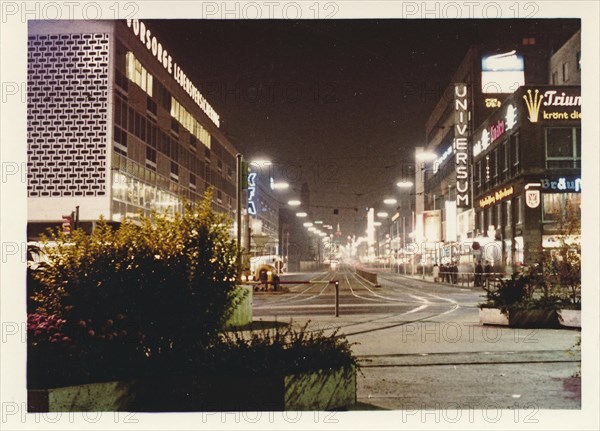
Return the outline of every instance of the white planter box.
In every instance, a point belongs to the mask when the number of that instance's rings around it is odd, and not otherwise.
[[[490,308],[480,308],[479,314],[480,318],[480,324],[497,325],[524,328],[559,328],[559,322],[556,310],[539,309],[527,310],[508,310],[507,315],[503,314],[500,309]]]
[[[581,328],[581,310],[563,309],[558,311],[559,322],[561,326],[573,328]]]
[[[481,325],[494,325],[509,326],[509,321],[508,316],[501,313],[500,309],[492,308],[479,308],[479,319]]]

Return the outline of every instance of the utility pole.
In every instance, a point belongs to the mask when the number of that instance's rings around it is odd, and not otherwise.
[[[242,244],[241,246],[242,238],[242,192],[244,183],[243,174],[243,161],[242,154],[237,153],[236,158],[237,182],[236,193],[237,207],[236,211],[237,235],[236,239],[237,241],[237,257],[238,273],[237,277],[239,282],[241,277],[242,267]]]

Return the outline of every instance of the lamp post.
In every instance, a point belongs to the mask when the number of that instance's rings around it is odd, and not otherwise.
[[[236,196],[237,205],[236,212],[236,219],[237,227],[236,225],[237,255],[237,265],[238,271],[237,276],[238,282],[241,278],[242,272],[242,244],[241,246],[242,238],[242,191],[244,188],[244,184],[245,180],[244,177],[247,173],[245,172],[243,158],[242,154],[238,153],[236,156],[236,169],[237,173]]]

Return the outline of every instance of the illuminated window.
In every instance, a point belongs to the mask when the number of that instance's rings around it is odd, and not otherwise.
[[[138,59],[134,56],[132,52],[128,52],[126,55],[126,62],[127,66],[126,71],[127,78],[134,82],[141,88],[150,96],[152,97],[153,80],[153,76],[142,66]]]
[[[543,222],[549,223],[554,222],[558,222],[565,217],[567,207],[570,206],[574,209],[576,209],[576,214],[579,214],[581,202],[581,193],[544,193],[542,200],[542,216]]]
[[[210,133],[194,118],[192,114],[187,111],[173,96],[171,99],[171,116],[176,120],[202,143],[208,148],[210,148]]]

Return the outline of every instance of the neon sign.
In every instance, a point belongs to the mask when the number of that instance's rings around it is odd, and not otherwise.
[[[252,172],[248,174],[248,214],[253,215],[257,215],[256,207],[254,199],[256,192],[256,173]]]
[[[467,138],[468,120],[468,109],[467,84],[458,82],[455,86],[455,111],[454,115],[455,119],[454,148],[456,152],[455,160],[456,164],[456,203],[457,207],[464,208],[470,207],[470,202],[468,166],[468,142]]]
[[[200,92],[178,65],[173,60],[172,56],[157,39],[142,21],[135,19],[127,19],[127,26],[132,29],[133,34],[138,37],[140,41],[152,54],[157,60],[201,109],[219,128],[220,125],[220,117]]]
[[[568,180],[563,177],[561,177],[555,180],[545,179],[540,180],[542,190],[547,191],[554,191],[563,192],[561,191],[570,192],[581,192],[581,179],[577,178],[573,180]]]
[[[435,160],[435,161],[433,165],[433,172],[434,174],[438,172],[439,168],[448,157],[453,153],[454,149],[452,146],[449,146],[439,158]]]
[[[504,117],[500,119],[494,124],[483,129],[481,133],[481,137],[473,147],[473,157],[477,156],[484,151],[500,138],[508,131],[512,130],[517,121],[517,109],[511,104],[507,106]]]
[[[479,201],[480,208],[484,208],[494,204],[503,200],[508,197],[512,196],[514,192],[514,188],[515,187],[511,186],[497,191],[496,192],[482,198]]]

